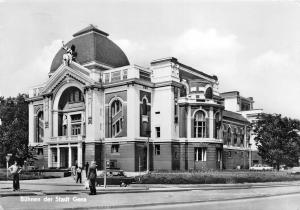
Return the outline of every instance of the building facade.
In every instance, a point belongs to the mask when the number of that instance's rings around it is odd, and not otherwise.
[[[224,99],[224,105],[226,110],[236,113],[240,114],[251,123],[253,123],[258,120],[258,116],[263,113],[263,109],[254,109],[254,104],[253,97],[242,97],[238,91],[229,91],[231,92],[227,92],[221,93],[221,95]],[[248,131],[246,137],[248,139],[247,144],[248,142],[249,152],[248,154],[249,158],[249,165],[251,166],[255,164],[262,163],[262,158],[258,155],[258,151],[254,140],[255,136],[253,132],[250,127],[248,127]]]
[[[50,69],[48,82],[31,89],[29,95],[29,145],[35,148],[39,157],[38,166],[48,168],[67,168],[76,164],[80,165],[95,160],[100,169],[104,167],[104,160],[110,160],[111,167],[120,168],[127,171],[149,170],[199,170],[248,167],[250,151],[249,142],[249,128],[250,122],[241,114],[232,110],[226,110],[226,101],[219,92],[218,87],[219,82],[217,76],[210,75],[181,63],[175,57],[153,60],[148,68],[130,64],[124,52],[108,38],[108,34],[91,25],[74,34],[72,40],[65,45],[73,47],[70,59],[66,58],[69,52],[62,49],[55,55]]]

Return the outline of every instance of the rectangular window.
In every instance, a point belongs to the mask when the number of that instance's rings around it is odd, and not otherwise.
[[[206,134],[205,121],[194,121],[194,137],[197,138],[205,138],[206,136]]]
[[[228,157],[231,158],[232,156],[231,151],[228,152]]]
[[[116,133],[119,133],[120,131],[119,121],[117,121],[116,124]]]
[[[121,79],[121,72],[119,71],[114,71],[116,72],[112,72],[111,78],[111,82],[118,81],[122,80]]]
[[[81,124],[73,124],[71,127],[71,131],[72,129],[71,134],[72,135],[80,135],[81,133]]]
[[[81,121],[81,114],[74,114],[76,115],[71,115],[71,121],[72,123],[75,122]]]
[[[221,157],[222,154],[220,149],[217,149],[217,161],[220,162],[222,158]]]
[[[194,148],[195,154],[195,161],[206,161],[206,154],[207,148],[197,147]]]
[[[104,83],[109,83],[109,81],[110,73],[104,73]]]
[[[111,147],[111,153],[119,153],[119,149],[120,145],[118,144],[113,144]]]
[[[127,79],[128,70],[126,69],[124,70],[123,71],[123,80]]]
[[[52,153],[52,162],[57,162],[57,150],[53,150],[56,152]]]
[[[140,70],[139,73],[140,79],[148,81],[151,81],[150,73],[145,71]]]
[[[155,145],[155,155],[160,155],[160,145]]]
[[[159,138],[160,138],[160,127],[155,127],[156,133],[156,137]]]
[[[38,148],[37,153],[37,155],[43,155],[43,148]]]

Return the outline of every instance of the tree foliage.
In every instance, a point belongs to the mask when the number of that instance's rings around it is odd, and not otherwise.
[[[300,155],[300,139],[298,134],[300,122],[297,120],[285,117],[281,117],[281,115],[277,114],[261,114],[259,118],[253,125],[254,134],[256,135],[255,140],[258,149],[258,153],[262,158],[265,162],[270,164],[278,169],[281,164],[284,164],[290,166],[296,165],[298,162],[298,158]]]
[[[25,100],[29,96],[25,94],[20,94],[16,97],[10,97],[5,99],[4,97],[0,97],[0,117],[2,124],[0,127],[0,143],[4,146],[5,150],[5,154],[9,153],[13,154],[11,161],[16,160],[21,163],[28,158],[32,156],[28,149],[28,105]],[[1,161],[5,161],[6,160],[2,158]]]

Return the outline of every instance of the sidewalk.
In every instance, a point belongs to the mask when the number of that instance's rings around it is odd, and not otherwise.
[[[0,202],[3,209],[74,209],[91,208],[95,209],[116,208],[128,208],[172,204],[178,204],[204,202],[222,201],[226,201],[234,199],[244,199],[260,197],[265,197],[286,194],[300,194],[300,182],[265,183],[255,184],[230,184],[198,185],[151,185],[133,184],[126,188],[121,188],[117,186],[108,186],[106,190],[101,187],[97,187],[97,196],[88,196],[88,190],[84,190],[82,185],[76,184],[72,178],[62,178],[61,179],[45,180],[38,180],[22,181],[21,184],[22,191],[17,193],[25,193],[20,196],[10,196],[0,197]],[[11,185],[11,183],[0,182],[0,186],[1,190],[0,194],[11,193],[11,189],[2,189],[7,185]],[[52,184],[55,184],[53,189],[49,190]],[[21,199],[33,199],[28,201]]]
[[[105,188],[102,186],[97,186],[97,192],[100,194],[124,193],[151,192],[171,192],[182,191],[201,190],[205,191],[216,190],[245,189],[274,187],[296,186],[300,186],[300,181],[296,181],[292,182],[285,182],[263,183],[230,184],[184,184],[180,185],[170,184],[132,184],[126,187],[122,187],[115,185],[110,185]],[[14,196],[35,195],[51,195],[76,194],[89,193],[89,189],[84,189],[84,184],[85,178],[83,179],[83,183],[76,183],[73,177],[66,177],[62,178],[49,179],[29,180],[21,180],[20,185],[21,191],[12,191],[12,181],[0,181],[0,197]]]

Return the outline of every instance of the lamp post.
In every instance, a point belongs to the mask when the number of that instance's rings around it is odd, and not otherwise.
[[[8,179],[8,163],[12,155],[13,154],[8,153],[6,156],[6,160],[7,170],[7,181]]]

